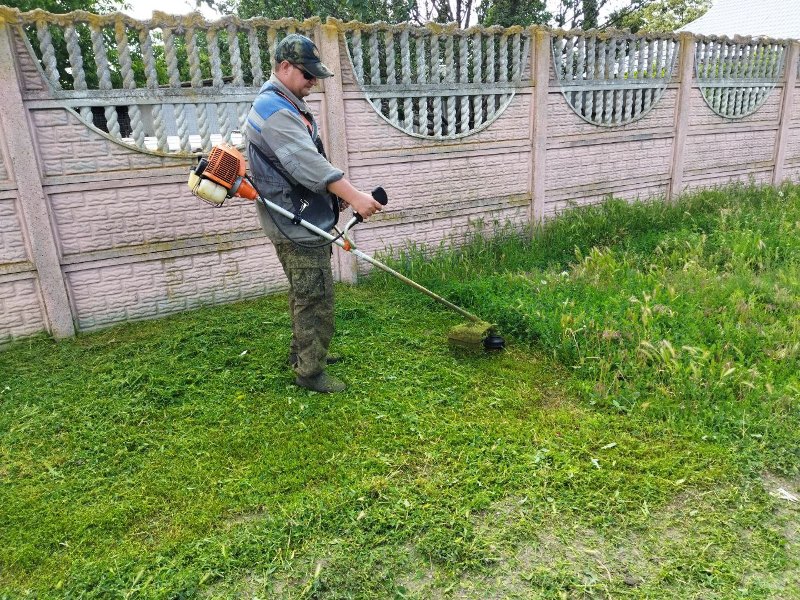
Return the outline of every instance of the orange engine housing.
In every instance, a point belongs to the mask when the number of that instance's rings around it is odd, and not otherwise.
[[[236,183],[239,178],[244,177],[246,170],[246,165],[245,160],[241,152],[227,142],[213,147],[208,157],[208,164],[203,172],[203,176],[224,186],[230,190]]]
[[[230,144],[223,143],[213,147],[207,159],[208,163],[202,175],[226,188],[231,196],[237,196],[253,200],[258,197],[258,193],[245,178],[246,172],[246,162],[240,151]]]

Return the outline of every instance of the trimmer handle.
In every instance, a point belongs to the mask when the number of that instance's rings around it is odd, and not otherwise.
[[[374,199],[380,204],[384,206],[388,203],[388,197],[386,192],[383,187],[377,186],[371,193]]]
[[[388,202],[388,196],[386,192],[383,187],[377,186],[371,193],[372,197],[380,204],[384,207]],[[363,218],[359,213],[354,213],[354,217],[358,223],[363,222]]]

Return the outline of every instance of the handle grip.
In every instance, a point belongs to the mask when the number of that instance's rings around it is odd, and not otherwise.
[[[386,192],[383,187],[377,186],[371,193],[374,199],[380,204],[384,206],[388,203],[388,196]]]
[[[380,204],[384,207],[388,202],[388,196],[386,192],[383,187],[377,186],[371,193],[372,197]],[[358,223],[363,222],[363,217],[357,213],[353,213]]]

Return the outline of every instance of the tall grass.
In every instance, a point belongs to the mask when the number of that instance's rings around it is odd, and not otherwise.
[[[800,431],[796,426],[800,406],[800,188],[788,185],[779,189],[740,185],[690,194],[671,204],[658,201],[629,204],[615,199],[600,205],[569,210],[530,236],[499,228],[493,242],[479,233],[458,253],[440,249],[431,256],[409,247],[396,260],[404,272],[494,322],[517,341],[545,349],[577,373],[583,398],[597,407],[627,413],[638,411],[691,435],[722,437],[749,449],[747,456],[764,468],[795,472],[800,468]]]

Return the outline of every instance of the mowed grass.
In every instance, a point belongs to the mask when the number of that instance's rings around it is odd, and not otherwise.
[[[298,390],[285,363],[290,328],[283,296],[201,310],[158,321],[127,325],[57,343],[41,338],[18,343],[0,353],[0,597],[263,598],[800,598],[800,510],[790,499],[800,488],[800,187],[775,190],[742,186],[696,194],[673,205],[615,203],[567,212],[536,233],[533,242],[500,232],[492,243],[479,236],[462,253],[409,251],[395,261],[400,270],[499,325],[510,345],[502,354],[484,355],[452,351],[445,334],[460,318],[381,274],[358,286],[338,288],[336,351],[345,358],[331,370],[351,383],[347,393],[328,396]]]

